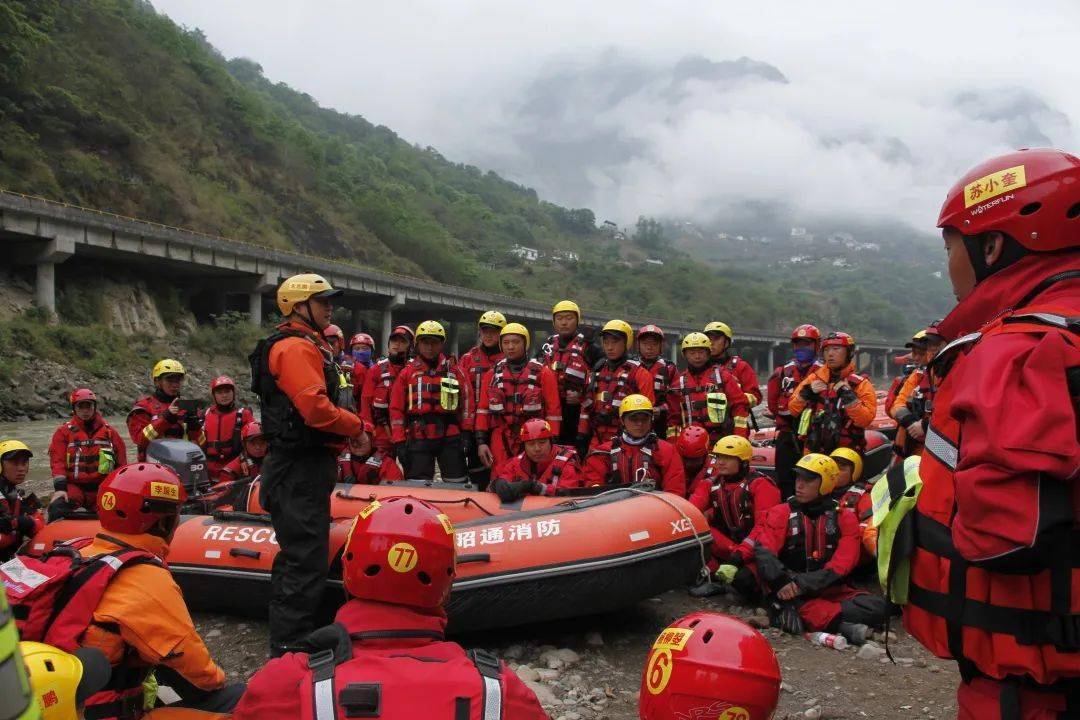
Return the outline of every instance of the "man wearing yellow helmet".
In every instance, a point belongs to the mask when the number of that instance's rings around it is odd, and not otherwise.
[[[444,354],[446,335],[444,327],[436,320],[420,322],[416,331],[417,356],[404,367],[396,378],[390,395],[389,410],[392,437],[397,457],[402,464],[406,478],[429,480],[434,479],[437,462],[442,481],[463,483],[468,479],[461,436],[466,420],[466,408],[470,406],[472,387],[453,356]]]
[[[595,447],[609,441],[619,433],[621,425],[620,406],[624,398],[633,394],[639,394],[647,398],[652,406],[656,403],[652,375],[636,360],[630,359],[627,353],[633,342],[634,335],[631,326],[624,321],[615,319],[606,323],[601,332],[601,340],[605,357],[593,366],[582,406],[578,424],[576,442],[579,452],[584,454],[589,447]]]
[[[476,422],[476,430],[480,458],[487,468],[495,469],[522,451],[521,430],[526,421],[532,418],[541,418],[547,421],[557,436],[561,419],[557,381],[553,371],[538,360],[526,357],[530,339],[528,329],[517,323],[510,323],[501,330],[500,343],[504,356],[483,378]]]
[[[701,426],[709,433],[710,446],[726,435],[733,434],[745,437],[749,435],[749,407],[745,396],[735,376],[709,359],[710,340],[702,333],[690,333],[682,340],[681,349],[687,364],[686,368],[676,373],[667,396],[669,411],[668,437],[673,436],[683,428],[693,425]]]
[[[356,414],[339,406],[348,387],[323,332],[330,323],[334,298],[340,295],[321,275],[303,274],[287,278],[278,289],[278,305],[285,319],[270,336],[260,342],[251,356],[253,388],[260,397],[262,431],[270,447],[262,466],[261,503],[269,512],[280,548],[273,565],[269,613],[271,653],[276,656],[291,649],[316,626],[316,616],[328,572],[330,512],[329,503],[337,474],[336,459],[348,438],[363,436],[366,426]]]
[[[48,720],[76,720],[83,717],[82,711],[85,701],[108,685],[112,671],[108,659],[99,648],[82,647],[69,654],[52,646],[36,642],[23,641],[19,643],[19,649],[33,695],[40,711],[39,715],[26,716]]]
[[[893,401],[888,407],[890,416],[897,420],[899,426],[894,444],[898,460],[913,455],[922,455],[926,431],[929,425],[935,389],[939,381],[930,364],[945,343],[945,339],[935,322],[921,332],[924,346],[922,357],[923,362],[912,370],[904,380]]]
[[[500,332],[507,324],[505,316],[497,311],[487,311],[481,315],[478,321],[478,343],[460,357],[458,364],[470,384],[469,405],[462,429],[462,442],[468,465],[468,472],[471,482],[481,489],[485,489],[490,479],[491,468],[483,462],[477,452],[477,443],[475,433],[478,407],[484,375],[504,357],[500,345]]]
[[[136,401],[126,420],[130,436],[137,448],[138,461],[146,461],[146,449],[151,441],[160,438],[184,438],[201,445],[203,441],[201,423],[197,410],[192,401],[181,401],[180,396],[185,377],[185,369],[179,361],[168,358],[161,360],[154,365],[151,376],[155,388],[153,393]]]
[[[30,459],[33,455],[28,446],[17,440],[12,439],[0,441],[0,562],[4,562],[11,558],[26,539],[30,538],[46,524],[41,511],[41,504],[33,493],[28,495],[18,486],[25,482],[28,472]]]
[[[925,330],[918,330],[904,346],[909,349],[909,361],[903,365],[900,373],[893,379],[886,396],[885,407],[891,416],[897,395],[907,379],[916,369],[926,365],[926,351]]]
[[[560,425],[559,441],[567,444],[575,442],[581,406],[591,369],[601,357],[595,345],[587,340],[579,330],[581,311],[577,304],[569,300],[562,300],[554,305],[552,312],[554,333],[548,337],[541,350],[541,361],[555,372],[558,383],[562,418]]]
[[[715,321],[706,325],[704,332],[709,338],[711,343],[710,354],[710,361],[725,369],[735,376],[745,394],[748,405],[751,411],[761,401],[762,397],[759,381],[752,365],[738,356],[731,354],[730,350],[733,339],[733,331],[726,323]]]
[[[673,445],[652,432],[654,409],[652,401],[642,394],[632,394],[625,397],[619,408],[621,431],[609,440],[595,447],[588,453],[583,470],[585,486],[624,486],[650,482],[655,488],[686,497],[686,478],[681,458]]]
[[[846,579],[858,564],[860,556],[860,537],[858,520],[852,511],[839,508],[833,496],[839,469],[832,457],[811,452],[796,463],[796,488],[794,497],[767,510],[747,539],[735,547],[732,560],[735,566],[752,566],[767,599],[774,625],[794,634],[810,631],[840,632],[853,644],[861,644],[871,636],[870,627],[884,623],[886,608],[885,598],[851,586]]]
[[[838,448],[830,454],[839,468],[836,487],[832,494],[841,509],[847,509],[853,511],[860,522],[860,533],[863,549],[860,564],[865,565],[873,561],[876,555],[877,537],[877,530],[870,521],[873,513],[873,504],[870,492],[872,486],[863,475],[863,460],[860,454],[851,448]]]

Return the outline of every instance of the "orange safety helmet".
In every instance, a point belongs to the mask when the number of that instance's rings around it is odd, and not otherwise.
[[[174,528],[182,505],[187,500],[187,494],[176,473],[166,466],[152,462],[141,462],[123,466],[113,471],[100,485],[97,501],[99,522],[105,531],[129,534],[140,534],[150,532],[161,522],[161,535],[168,538]]]
[[[412,497],[392,497],[373,501],[359,512],[353,522],[343,551],[342,570],[345,590],[353,597],[426,609],[439,608],[448,598],[455,573],[456,556],[454,531],[449,518],[427,503]]]
[[[235,391],[235,382],[228,376],[223,375],[217,377],[211,382],[210,387],[211,393],[221,387],[232,387]]]
[[[98,400],[95,393],[91,389],[85,388],[77,388],[70,393],[69,400],[69,404],[73,406],[79,402],[92,402],[96,405]]]
[[[690,425],[683,428],[676,439],[676,448],[679,455],[685,458],[703,458],[708,454],[709,446],[709,435],[707,430],[699,425]]]
[[[941,228],[951,228],[966,236],[973,236],[992,231],[998,231],[1014,239],[1018,244],[1031,251],[1044,252],[1080,247],[1080,227],[1075,219],[1080,215],[1080,159],[1068,153],[1053,149],[1029,149],[1003,155],[986,161],[967,172],[949,191],[940,213],[937,226]]]
[[[791,335],[791,341],[802,340],[806,339],[813,340],[816,346],[820,344],[821,336],[820,330],[815,326],[811,324],[802,324],[795,328]]]
[[[554,438],[554,434],[550,424],[547,420],[540,418],[533,418],[526,421],[523,425],[520,434],[520,438],[523,442],[527,441]]]
[[[772,647],[762,634],[735,618],[720,613],[699,611],[677,620],[659,634],[647,659],[639,695],[639,717],[643,720],[686,720],[690,718],[734,720],[769,720],[777,707],[781,684],[780,668]]]

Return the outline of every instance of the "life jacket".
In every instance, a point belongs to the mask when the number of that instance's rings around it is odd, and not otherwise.
[[[370,368],[369,372],[374,373],[372,404],[372,421],[377,425],[389,426],[389,402],[392,387],[397,376],[404,366],[393,363],[389,358],[382,358]]]
[[[456,363],[451,356],[444,356],[433,368],[419,358],[413,360],[412,367],[419,372],[413,372],[407,391],[406,413],[410,415],[425,416],[435,414],[457,416],[460,390],[455,372]]]
[[[747,536],[754,526],[754,518],[750,485],[756,477],[750,475],[735,483],[726,482],[720,478],[715,483],[715,460],[711,456],[706,466],[705,480],[711,484],[709,502],[714,511],[712,518],[714,525],[735,542],[740,542]]]
[[[962,443],[959,424],[950,412],[954,391],[946,376],[969,359],[971,350],[988,337],[1011,333],[1043,335],[1057,332],[1071,345],[1080,347],[1080,318],[1066,315],[1074,310],[1020,303],[1017,310],[1004,313],[981,330],[950,342],[936,357],[932,368],[946,381],[936,390],[935,411],[925,438],[920,470],[923,485],[914,514],[914,550],[910,558],[909,602],[904,612],[904,624],[913,636],[940,657],[955,658],[965,679],[981,674],[999,678],[1002,666],[1014,675],[1045,683],[1048,678],[1062,678],[1075,683],[1080,673],[1080,613],[1073,609],[1077,605],[1076,588],[1080,587],[1080,532],[1077,528],[1078,500],[1071,483],[1049,478],[1038,481],[1039,513],[1030,546],[1007,560],[1009,564],[967,562],[954,547],[951,524],[956,511],[956,470],[960,462]],[[1080,389],[1070,373],[1067,377],[1074,408],[1078,407]]]
[[[624,458],[625,453],[622,448],[622,440],[621,433],[615,435],[610,442],[611,448],[609,452],[610,468],[607,481],[608,485],[628,485],[651,481],[659,488],[661,484],[661,478],[656,459],[654,455],[659,440],[655,433],[650,433],[639,446],[640,450],[636,457],[635,467],[625,467],[625,474],[622,470],[628,459]]]
[[[380,484],[379,472],[385,455],[380,451],[375,451],[366,458],[354,458],[350,451],[345,451],[339,457],[340,481],[345,483],[368,484]]]
[[[828,454],[838,447],[850,447],[861,453],[866,448],[865,429],[857,426],[847,417],[842,401],[832,385],[840,380],[829,380],[827,389],[812,405],[807,407],[800,418],[796,434],[808,452]],[[853,391],[856,387],[867,379],[864,375],[853,372],[839,379],[846,381]]]
[[[233,409],[223,411],[216,406],[207,410],[203,419],[203,428],[205,435],[205,441],[204,450],[209,461],[220,463],[227,462],[241,453],[243,449],[241,437],[244,414],[244,408],[234,404]]]
[[[554,444],[553,448],[555,455],[539,475],[535,475],[535,466],[523,452],[517,455],[513,466],[519,472],[515,477],[509,478],[510,482],[530,480],[549,486],[548,494],[553,494],[558,487],[560,478],[568,464],[576,463],[578,458],[577,452],[574,447],[567,445]],[[525,473],[528,468],[531,472]]]
[[[495,364],[490,384],[488,388],[488,409],[493,421],[500,421],[511,426],[512,437],[516,435],[515,431],[526,419],[543,416],[543,404],[539,377],[544,365],[535,359],[526,362],[521,373],[515,374],[510,368],[508,361],[504,359]]]
[[[478,400],[483,383],[483,378],[487,371],[495,367],[502,358],[502,352],[489,355],[483,350],[482,346],[478,345],[469,350],[459,361],[459,365],[465,373],[466,377],[473,392],[473,398]]]
[[[263,458],[252,458],[243,452],[238,458],[234,458],[225,469],[230,469],[233,463],[237,462],[238,468],[231,470],[236,479],[246,478],[253,479],[261,473],[261,465]]]
[[[723,374],[727,372],[717,363],[704,368],[700,373],[692,372],[689,368],[680,373],[676,379],[672,392],[679,396],[682,426],[686,427],[694,424],[704,426],[709,432],[711,437],[731,434],[734,429],[734,416],[729,410],[732,399],[727,397]]]
[[[815,360],[802,372],[795,361],[790,361],[781,367],[778,372],[780,393],[777,401],[778,411],[776,422],[778,429],[790,429],[792,422],[788,406],[791,396],[798,385],[807,375],[814,372],[822,366],[821,361]]]
[[[561,337],[557,334],[550,335],[544,346],[543,363],[549,366],[556,374],[560,396],[564,403],[573,404],[580,404],[580,393],[584,391],[588,379],[589,369],[586,353],[588,344],[583,335],[579,332],[565,346],[561,346]],[[567,399],[566,390],[572,391],[571,397]]]
[[[279,388],[270,370],[269,356],[274,343],[289,337],[302,338],[316,347],[322,357],[323,378],[329,399],[337,406],[341,406],[343,376],[333,359],[331,351],[303,332],[290,329],[279,329],[265,339],[261,340],[249,357],[252,375],[251,390],[260,396],[261,420],[264,435],[271,447],[288,452],[304,452],[342,441],[341,436],[309,427],[302,416],[289,399]]]
[[[146,412],[153,420],[165,414],[171,403],[171,398],[168,402],[161,399],[155,393],[141,398],[135,402],[132,409],[129,413],[128,418],[138,412]],[[186,436],[185,424],[181,421],[175,421],[166,426],[163,434],[157,437],[181,439]]]
[[[316,632],[323,637],[318,644],[331,646],[309,655],[307,661],[309,672],[302,685],[311,701],[303,703],[300,720],[334,720],[358,717],[410,720],[421,717],[432,720],[503,720],[502,665],[495,656],[481,650],[465,652],[456,644],[443,641],[441,633],[418,630],[393,630],[350,633],[342,625],[336,624]],[[414,648],[362,647],[363,640],[422,638],[433,641]],[[353,643],[361,640],[360,649]]]
[[[67,430],[67,440],[65,448],[65,464],[68,481],[94,490],[104,477],[115,467],[125,462],[126,458],[116,458],[111,432],[112,428],[98,416],[93,432],[87,433],[85,425],[72,420],[64,424]]]
[[[619,409],[624,398],[628,395],[636,393],[640,390],[630,382],[632,376],[641,365],[638,361],[626,358],[613,369],[606,359],[599,360],[593,369],[588,386],[587,396],[592,399],[589,413],[592,421],[597,429],[610,431],[619,427]]]
[[[839,509],[849,509],[857,513],[857,507],[863,496],[869,492],[871,486],[861,480],[848,485],[837,499]],[[860,522],[868,518],[859,517]]]
[[[823,568],[833,556],[839,543],[841,534],[835,501],[826,500],[833,504],[813,518],[802,510],[792,507],[789,513],[785,543],[780,554],[780,558],[784,565],[796,572],[812,572]]]

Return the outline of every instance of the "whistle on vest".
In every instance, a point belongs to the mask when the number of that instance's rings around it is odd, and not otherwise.
[[[716,424],[722,424],[726,420],[728,407],[728,401],[725,393],[721,392],[714,392],[706,394],[706,405],[709,422]]]
[[[450,412],[457,411],[459,406],[460,392],[460,386],[458,380],[453,377],[443,377],[440,381],[440,405],[443,410]]]
[[[110,448],[106,449],[104,448],[99,451],[98,460],[98,473],[101,475],[108,475],[116,466],[116,461],[114,451]]]

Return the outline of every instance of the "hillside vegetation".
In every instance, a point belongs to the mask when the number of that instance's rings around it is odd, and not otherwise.
[[[565,295],[606,311],[694,321],[723,317],[736,326],[781,329],[811,319],[844,326],[867,336],[899,338],[940,310],[939,289],[924,299],[926,271],[906,273],[894,264],[860,273],[816,271],[796,280],[757,260],[705,265],[687,253],[668,248],[662,268],[642,263],[655,252],[656,238],[616,239],[598,230],[592,210],[563,208],[539,199],[534,191],[475,167],[451,162],[433,148],[410,145],[391,130],[318,105],[310,96],[265,78],[256,61],[223,58],[198,30],[182,29],[143,0],[0,0],[0,187],[245,240],[502,293],[548,301]],[[579,261],[524,263],[508,253],[515,243],[547,252],[572,251]]]

